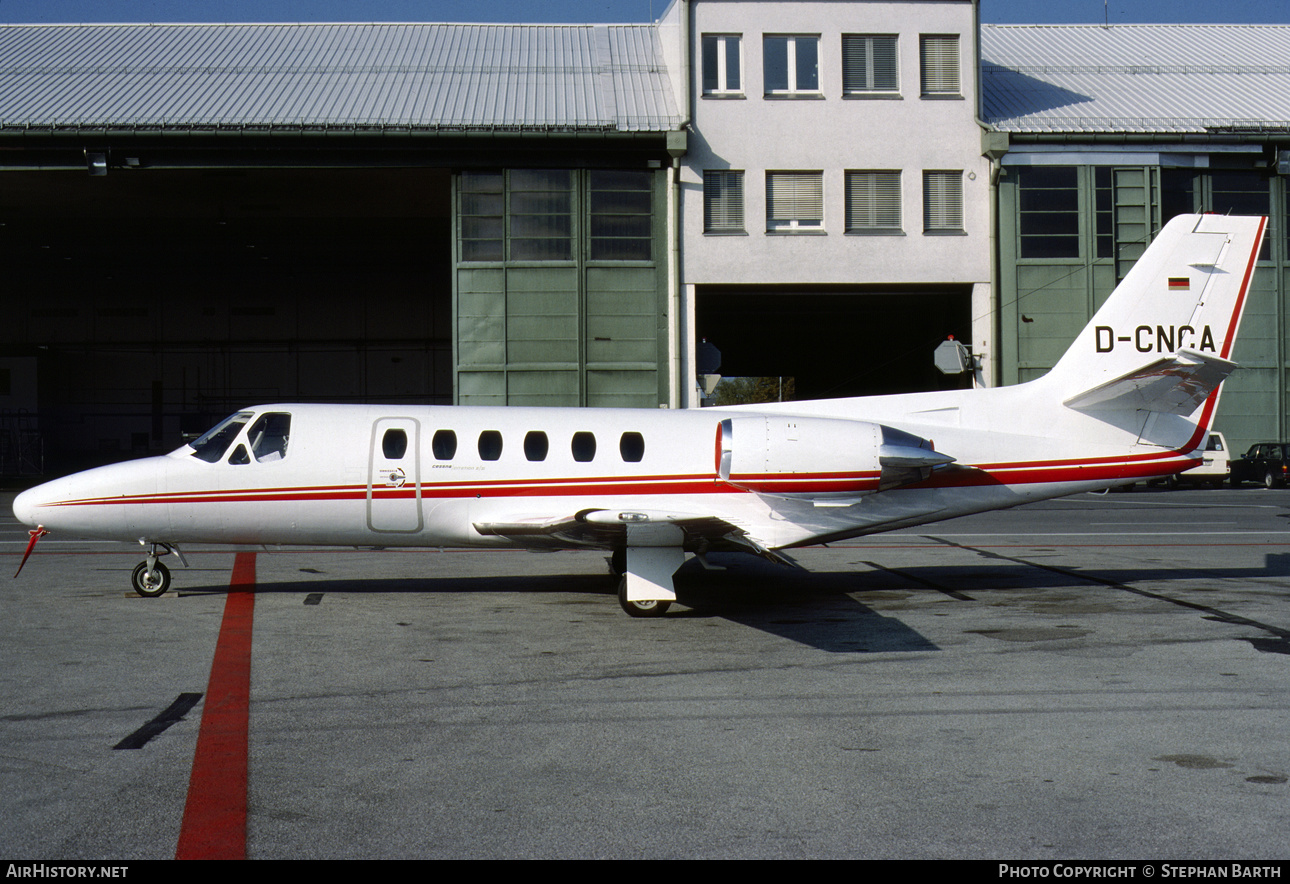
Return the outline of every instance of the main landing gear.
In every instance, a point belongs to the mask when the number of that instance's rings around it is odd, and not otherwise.
[[[671,577],[684,561],[684,551],[679,547],[653,547],[644,546],[615,549],[610,558],[611,571],[620,576],[617,593],[620,607],[632,617],[658,617],[665,614],[676,597]]]
[[[163,554],[174,554],[186,565],[187,564],[178,548],[166,543],[156,542],[149,544],[145,541],[140,541],[142,545],[150,545],[150,550],[145,561],[139,563],[133,571],[131,580],[133,588],[140,596],[152,598],[163,595],[170,588],[171,578],[169,568],[158,560],[159,551]]]

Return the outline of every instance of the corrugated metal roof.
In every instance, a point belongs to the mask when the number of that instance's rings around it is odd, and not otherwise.
[[[983,25],[981,31],[983,117],[995,128],[1016,133],[1190,133],[1279,131],[1290,129],[1290,25],[1130,25],[1102,26]]]
[[[0,129],[132,129],[143,130],[264,129],[632,131],[669,131],[681,126],[654,25],[292,24],[190,25],[0,25]]]

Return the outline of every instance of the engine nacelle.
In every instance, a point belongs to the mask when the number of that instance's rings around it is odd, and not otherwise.
[[[743,489],[785,498],[810,499],[850,498],[925,479],[934,467],[953,462],[954,458],[935,452],[928,440],[878,423],[840,419],[800,417],[763,414],[734,417],[720,422],[716,443],[717,472],[721,479]]]

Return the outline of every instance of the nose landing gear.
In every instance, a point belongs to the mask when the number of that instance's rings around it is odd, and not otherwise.
[[[174,554],[186,567],[187,563],[177,547],[161,542],[148,542],[140,540],[141,545],[150,545],[150,550],[145,561],[139,563],[133,571],[131,580],[133,589],[141,596],[150,598],[161,596],[170,588],[171,576],[167,566],[158,561],[159,550],[162,555]]]

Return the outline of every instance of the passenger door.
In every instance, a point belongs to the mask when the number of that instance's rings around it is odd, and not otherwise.
[[[391,417],[375,420],[372,431],[367,490],[367,526],[373,532],[402,533],[416,533],[423,527],[419,449],[420,445],[420,424],[415,418]]]

